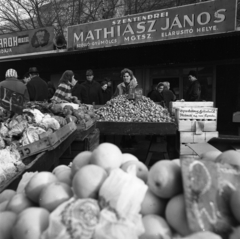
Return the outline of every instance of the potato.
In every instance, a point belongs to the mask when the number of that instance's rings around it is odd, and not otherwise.
[[[49,213],[46,209],[42,208],[32,207],[26,209],[19,214],[18,215],[17,220],[14,226],[13,225],[12,233],[13,239],[35,239],[39,238],[43,231],[47,229],[49,222]]]

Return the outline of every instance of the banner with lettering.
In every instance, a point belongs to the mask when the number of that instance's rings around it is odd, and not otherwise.
[[[236,0],[219,0],[217,1],[211,1],[188,5],[153,11],[134,15],[130,15],[119,18],[110,19],[101,21],[77,25],[68,27],[68,50],[79,50],[99,48],[124,45],[160,41],[209,35],[236,31]]]
[[[53,46],[54,28],[52,27],[48,27],[44,28],[36,29],[24,31],[11,33],[2,35],[0,35],[0,60],[2,56],[6,56],[23,54],[53,50]]]

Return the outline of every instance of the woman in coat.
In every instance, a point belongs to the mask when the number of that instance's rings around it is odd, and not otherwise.
[[[73,71],[69,70],[65,71],[59,81],[59,84],[57,89],[52,98],[53,101],[58,101],[56,102],[65,101],[71,102],[74,98],[72,95],[72,89],[75,85],[77,82],[75,78],[74,79],[74,75]]]
[[[118,85],[114,94],[113,93],[113,97],[115,97],[119,95],[128,94],[130,93],[130,89],[133,89],[137,87],[138,83],[131,70],[127,68],[124,68],[121,72],[121,77],[123,80],[123,82]]]

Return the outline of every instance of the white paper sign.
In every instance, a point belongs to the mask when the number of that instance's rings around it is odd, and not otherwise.
[[[178,108],[177,113],[178,111],[178,119],[181,120],[186,119],[191,120],[189,119],[207,120],[216,120],[217,118],[217,108],[213,108],[191,107],[184,107],[182,108]]]

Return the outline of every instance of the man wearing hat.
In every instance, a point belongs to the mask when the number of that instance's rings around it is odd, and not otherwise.
[[[81,99],[81,103],[90,104],[96,103],[94,104],[99,105],[100,105],[104,103],[103,99],[102,90],[101,86],[97,81],[93,80],[94,76],[93,71],[90,69],[86,71],[86,81],[79,85],[79,84],[76,85],[73,90],[72,94],[73,96],[77,96],[80,101]]]
[[[196,76],[196,72],[192,70],[191,70],[188,75],[188,78],[190,82],[190,84],[188,88],[186,93],[186,97],[185,100],[188,101],[201,101],[201,87],[200,83],[197,79]]]
[[[5,74],[5,80],[1,82],[0,83],[0,87],[3,87],[15,92],[23,95],[24,97],[25,102],[29,101],[29,96],[27,88],[24,83],[19,80],[18,79],[17,71],[13,69],[8,69]]]
[[[31,67],[29,70],[30,81],[27,84],[27,88],[29,93],[30,101],[41,101],[48,100],[48,87],[47,83],[44,80],[39,77],[39,73],[36,67]]]

